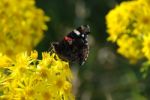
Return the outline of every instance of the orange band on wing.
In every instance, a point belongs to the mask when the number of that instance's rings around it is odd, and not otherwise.
[[[73,39],[69,37],[65,36],[67,37],[64,37],[64,40],[67,41],[72,41]]]

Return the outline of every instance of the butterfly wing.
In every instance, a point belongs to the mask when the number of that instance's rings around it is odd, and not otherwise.
[[[89,53],[89,49],[88,46],[86,46],[80,50],[79,55],[79,60],[78,61],[80,65],[83,65],[87,59]]]
[[[76,58],[79,64],[79,65],[83,65],[87,59],[89,51],[88,41],[84,39],[80,39],[75,41],[75,45],[73,45],[77,48],[77,52],[76,50],[77,54],[75,54],[79,56]]]

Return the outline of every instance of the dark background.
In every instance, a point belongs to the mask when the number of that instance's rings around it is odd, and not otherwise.
[[[36,48],[40,52],[47,51],[52,41],[58,41],[62,39],[67,33],[71,31],[75,28],[83,24],[89,24],[91,28],[91,33],[89,37],[90,48],[90,52],[89,57],[87,61],[84,66],[72,65],[71,67],[73,71],[75,77],[74,82],[74,93],[77,100],[150,100],[150,86],[149,84],[150,80],[148,77],[144,79],[140,70],[141,65],[140,63],[132,65],[127,60],[117,53],[117,45],[109,42],[107,40],[108,35],[106,31],[105,17],[108,12],[118,4],[123,1],[119,0],[36,0],[37,6],[45,11],[45,14],[51,18],[51,21],[47,23],[48,27],[48,31],[45,32],[45,36]]]

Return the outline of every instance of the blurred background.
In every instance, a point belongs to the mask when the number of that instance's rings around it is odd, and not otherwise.
[[[64,1],[58,0],[36,0],[36,5],[44,10],[47,16],[50,16],[51,21],[47,23],[48,27],[48,31],[45,32],[45,36],[35,49],[40,52],[47,51],[50,46],[50,43],[54,41],[58,41],[62,39],[67,33],[71,31],[75,28],[83,24],[89,24],[91,28],[91,33],[89,36],[90,51],[89,56],[87,62],[82,66],[74,65],[70,66],[73,71],[75,79],[74,82],[74,87],[73,91],[77,100],[150,100],[150,87],[149,83],[150,81],[149,77],[144,79],[141,72],[139,71],[141,64],[139,63],[134,65],[129,63],[129,61],[117,53],[117,45],[114,44],[107,41],[108,34],[107,34],[106,30],[105,17],[108,12],[123,0],[62,0]]]

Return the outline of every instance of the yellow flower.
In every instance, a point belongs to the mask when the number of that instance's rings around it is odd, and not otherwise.
[[[15,63],[14,65],[9,67],[10,72],[11,70],[11,75],[10,76],[18,78],[20,78],[24,75],[26,75],[26,72],[27,74],[29,67],[30,69],[30,64],[32,60],[31,59],[27,54],[27,52],[23,52],[25,53],[21,53],[17,55],[15,61],[14,59]]]
[[[31,58],[33,59],[37,59],[38,55],[38,53],[35,49],[34,51],[31,51]]]
[[[119,53],[129,59],[131,63],[136,63],[137,61],[138,60],[142,58],[143,56],[143,54],[140,49],[141,49],[141,47],[140,40],[139,40],[135,38],[129,37],[128,35],[124,35],[119,39],[118,39],[117,43],[119,47],[118,50]]]
[[[113,41],[111,42],[116,42],[118,38],[120,38],[122,35],[130,33],[133,26],[132,24],[134,24],[134,20],[135,16],[132,14],[136,13],[134,11],[135,6],[137,9],[137,5],[136,1],[129,1],[131,2],[127,1],[129,2],[123,2],[121,5],[117,6],[107,14],[106,19],[107,29],[108,27],[107,32],[108,32],[110,36],[109,35],[108,40]]]
[[[110,11],[106,17],[107,27],[107,31],[109,35],[108,40],[114,42],[116,42],[119,47],[118,52],[122,55],[130,60],[130,62],[134,63],[143,58],[144,57],[148,58],[148,60],[150,55],[149,50],[149,40],[150,24],[150,4],[149,0],[136,0],[132,1],[127,1],[123,2],[112,10]]]
[[[43,10],[35,6],[35,0],[1,0],[0,3],[0,17],[1,21],[0,26],[0,48],[1,46],[0,52],[1,52],[8,55],[9,56],[13,57],[19,52],[25,51],[27,50],[29,51],[33,49],[33,47],[35,47],[43,37],[43,31],[47,29],[45,22],[46,22],[50,19],[46,16],[45,17]],[[36,22],[35,20],[36,18]]]
[[[11,64],[6,68],[9,72],[8,74],[4,73],[0,69],[0,91],[2,91],[2,94],[0,95],[0,99],[19,100],[67,100],[74,100],[74,97],[72,93],[72,83],[71,85],[72,79],[72,74],[70,70],[68,62],[65,62],[60,59],[57,55],[58,54],[46,52],[42,53],[42,60],[34,59],[37,58],[37,51],[32,51],[30,56],[28,56],[27,52],[23,53],[17,55],[15,59],[11,60]],[[5,70],[5,67],[2,69]]]
[[[6,67],[6,68],[11,65],[12,61],[10,58],[5,55],[4,56],[1,52],[0,55],[0,69],[2,67]]]

